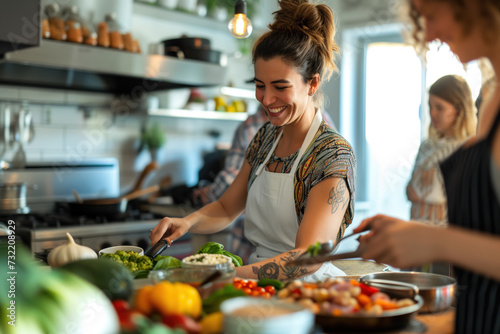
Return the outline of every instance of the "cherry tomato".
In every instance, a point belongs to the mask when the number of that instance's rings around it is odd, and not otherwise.
[[[249,288],[244,288],[242,289],[245,294],[248,295],[252,295],[252,292],[253,290]]]
[[[236,289],[241,289],[243,288],[243,284],[240,282],[234,282],[233,285]]]
[[[271,285],[269,285],[264,287],[265,291],[271,295],[275,295],[276,291],[275,287]]]
[[[266,291],[264,287],[257,287],[252,290],[257,291],[258,291],[258,293],[262,295],[262,294],[266,293]]]
[[[251,292],[251,296],[261,296],[261,292],[258,290],[252,290]]]
[[[250,280],[250,282],[249,280],[246,284],[246,287],[253,289],[257,287],[257,282],[255,281]]]

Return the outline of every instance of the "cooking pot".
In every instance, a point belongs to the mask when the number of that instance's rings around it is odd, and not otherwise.
[[[453,303],[455,298],[456,282],[454,278],[448,276],[429,273],[417,272],[380,272],[362,276],[358,279],[362,282],[367,282],[371,280],[383,280],[401,282],[413,284],[417,286],[419,290],[419,294],[423,299],[424,302],[422,307],[420,308],[419,313],[430,313],[443,311],[449,308]]]
[[[210,49],[210,40],[205,38],[193,37],[188,37],[184,35],[179,38],[163,40],[162,42],[165,48],[170,47],[188,48],[201,49]]]
[[[17,183],[4,183],[0,184],[0,214],[17,214],[21,213],[24,214],[29,212],[29,208],[26,204],[26,191],[27,185],[23,182],[19,182]]]
[[[225,66],[227,62],[227,57],[222,52],[210,49],[210,40],[202,38],[190,37],[183,37],[179,38],[165,40],[161,42],[164,48],[164,55],[175,57],[182,59],[189,59],[203,61]]]

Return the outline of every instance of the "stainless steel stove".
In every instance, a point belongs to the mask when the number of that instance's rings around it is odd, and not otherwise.
[[[74,217],[57,214],[46,214],[40,215],[32,214],[7,217],[16,223],[16,232],[21,241],[31,249],[33,255],[44,255],[53,248],[68,241],[66,233],[70,233],[76,243],[89,247],[97,252],[101,249],[112,246],[123,245],[135,245],[147,250],[151,245],[149,237],[150,231],[158,222],[161,218],[153,218],[152,214],[142,213],[137,216],[126,216],[122,221],[107,221],[105,217]],[[180,258],[192,254],[191,236],[187,234],[173,244],[168,250],[168,254]]]
[[[101,249],[111,246],[126,245],[136,245],[146,250],[151,246],[149,237],[150,231],[159,221],[163,217],[141,209],[139,205],[129,202],[126,212],[118,217],[94,216],[73,216],[68,210],[66,203],[73,200],[72,189],[84,189],[84,194],[89,197],[117,197],[119,192],[117,163],[108,159],[102,162],[94,161],[77,166],[73,166],[66,172],[65,177],[61,178],[61,167],[52,165],[46,166],[39,165],[21,170],[12,170],[0,173],[0,182],[8,182],[14,179],[28,184],[27,203],[31,210],[26,214],[0,212],[0,223],[7,225],[9,220],[15,221],[16,235],[19,240],[30,248],[33,255],[46,254],[53,248],[68,241],[65,233],[70,233],[77,243],[91,248],[97,252]],[[192,254],[191,235],[187,234],[172,245],[165,253],[180,258]]]

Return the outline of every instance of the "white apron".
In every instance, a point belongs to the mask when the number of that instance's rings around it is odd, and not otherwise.
[[[272,155],[281,137],[283,131],[279,134],[265,160],[256,171],[256,177],[248,193],[245,211],[245,237],[256,246],[256,251],[250,255],[249,263],[254,263],[271,258],[295,248],[295,241],[299,226],[295,209],[294,188],[294,176],[300,160],[308,146],[312,141],[322,121],[321,112],[318,110],[291,169],[290,173],[275,173],[267,171],[265,167]],[[322,265],[316,272],[300,279],[306,281],[319,281],[331,276],[341,276],[346,274],[329,262]]]

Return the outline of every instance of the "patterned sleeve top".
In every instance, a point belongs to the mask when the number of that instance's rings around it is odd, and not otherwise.
[[[320,182],[328,178],[341,178],[345,180],[350,194],[350,201],[337,236],[337,240],[342,237],[346,229],[352,222],[354,211],[355,178],[356,162],[355,156],[350,144],[340,134],[323,120],[313,140],[300,160],[294,179],[294,195],[296,212],[299,224],[304,216],[308,195],[311,189]],[[247,149],[246,158],[251,167],[251,171],[248,186],[249,190],[255,179],[257,168],[262,164],[272,146],[279,128],[267,122],[258,132]]]

